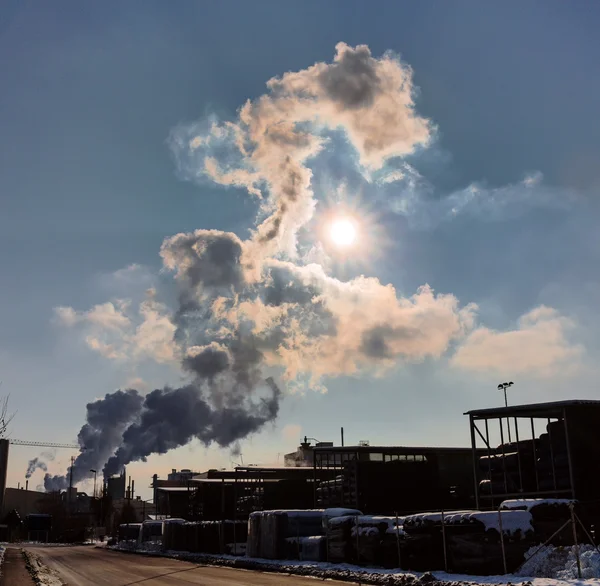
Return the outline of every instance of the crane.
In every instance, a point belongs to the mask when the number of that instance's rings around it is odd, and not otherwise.
[[[9,439],[10,444],[34,447],[62,448],[71,449],[86,450],[77,444],[66,444],[54,442],[47,442],[33,441],[14,439]]]

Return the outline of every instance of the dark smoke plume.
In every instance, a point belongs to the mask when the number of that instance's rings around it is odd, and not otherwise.
[[[172,356],[177,356],[190,383],[179,388],[156,389],[144,397],[134,390],[119,391],[88,405],[87,421],[78,437],[84,448],[73,468],[73,482],[87,478],[91,467],[112,476],[129,463],[182,446],[194,439],[238,449],[238,442],[277,417],[281,393],[271,378],[265,384],[266,368],[280,368],[286,381],[307,377],[316,389],[323,378],[391,367],[398,360],[416,360],[443,355],[451,341],[462,335],[472,322],[473,307],[460,308],[452,295],[437,295],[426,285],[409,298],[398,296],[394,288],[373,278],[359,277],[345,283],[329,276],[321,265],[293,263],[297,256],[297,235],[313,216],[317,204],[311,186],[312,172],[305,163],[325,147],[323,129],[342,130],[356,150],[361,167],[370,171],[380,171],[388,158],[404,156],[429,142],[431,127],[414,109],[411,71],[392,55],[374,58],[366,46],[351,47],[339,42],[333,62],[319,64],[269,80],[267,93],[243,106],[236,121],[213,125],[207,135],[185,133],[172,137],[172,145],[180,171],[195,179],[201,173],[220,184],[246,187],[252,195],[263,197],[262,210],[266,215],[246,241],[231,233],[214,230],[197,230],[165,239],[160,252],[164,267],[173,272],[178,290],[178,304],[169,317],[175,329]],[[153,328],[140,328],[126,338],[151,344]],[[67,476],[46,476],[46,488],[66,486]],[[64,310],[84,321],[87,314]],[[233,157],[219,157],[223,147]]]
[[[73,485],[92,476],[90,469],[101,470],[107,460],[120,444],[123,432],[127,427],[139,414],[142,405],[143,399],[136,390],[119,390],[87,405],[86,422],[81,429],[78,435],[78,441],[82,450],[75,460],[73,468]],[[45,488],[49,491],[60,490],[67,488],[69,484],[69,473],[63,476],[46,474],[44,481]]]
[[[147,456],[154,454],[164,454],[170,450],[187,444],[195,438],[208,445],[214,442],[223,447],[229,446],[259,429],[266,423],[273,420],[277,417],[279,406],[280,390],[273,384],[269,384],[271,392],[269,397],[253,402],[248,401],[237,404],[232,403],[220,408],[211,407],[200,389],[194,385],[173,389],[166,388],[154,390],[146,396],[139,420],[127,428],[123,435],[123,442],[113,457],[109,459],[104,470],[105,476],[116,474],[128,463],[134,461],[146,461]]]
[[[37,456],[28,462],[27,470],[25,476],[26,479],[30,479],[34,472],[38,469],[43,470],[41,471],[47,472],[47,465],[41,460]]]

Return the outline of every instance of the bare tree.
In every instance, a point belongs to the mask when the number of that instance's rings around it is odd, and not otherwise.
[[[0,398],[0,438],[4,438],[6,436],[9,425],[13,419],[17,412],[9,413],[9,403],[10,395]]]

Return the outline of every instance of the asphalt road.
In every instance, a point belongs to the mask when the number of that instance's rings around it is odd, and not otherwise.
[[[164,558],[126,554],[89,546],[71,547],[28,547],[45,565],[54,570],[66,586],[131,586],[139,584],[143,586],[180,586],[193,585],[216,586],[315,586],[319,583],[315,579],[216,567],[200,566],[186,562]],[[336,582],[326,582],[333,585],[342,583]]]

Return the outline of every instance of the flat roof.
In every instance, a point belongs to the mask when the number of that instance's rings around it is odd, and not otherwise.
[[[239,479],[231,478],[225,479],[199,479],[193,481],[201,484],[207,483],[205,484],[236,484],[236,482],[239,484],[245,481],[243,478]],[[278,482],[282,479],[264,479],[263,482]]]
[[[268,472],[279,472],[284,471],[299,470],[303,471],[310,470],[312,471],[312,465],[308,466],[265,466],[266,467],[258,466],[239,466],[235,468],[235,472],[253,471]]]
[[[533,418],[562,418],[563,410],[577,406],[600,407],[600,400],[565,400],[559,401],[492,408],[473,410],[463,414],[477,418],[498,418],[515,416]]]
[[[176,487],[170,486],[172,487],[157,487],[158,492],[159,491],[166,492],[177,492],[192,491],[192,488],[188,488],[187,486],[181,487],[183,486],[174,486]]]
[[[365,446],[360,445],[356,446],[344,446],[322,447],[315,447],[314,452],[352,452],[361,451],[366,453],[373,452],[378,452],[396,454],[416,455],[423,454],[428,454],[434,452],[450,452],[471,451],[471,447],[435,447],[413,446]]]

